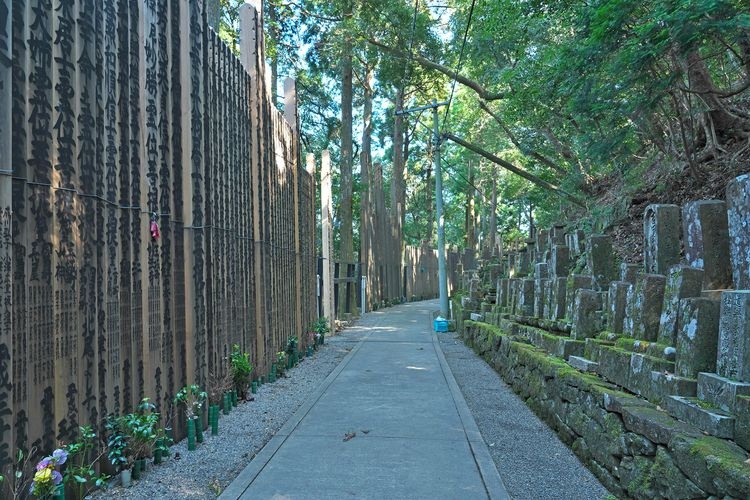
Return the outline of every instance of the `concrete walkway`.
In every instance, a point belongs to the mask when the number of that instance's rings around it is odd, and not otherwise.
[[[436,301],[403,305],[364,315],[355,327],[347,331],[346,340],[357,340],[353,349],[319,389],[280,430],[219,498],[225,499],[339,499],[344,498],[371,499],[499,499],[508,498],[502,481],[431,329],[432,315]]]

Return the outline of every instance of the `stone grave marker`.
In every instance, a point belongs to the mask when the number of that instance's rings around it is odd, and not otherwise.
[[[589,237],[587,243],[587,251],[586,258],[588,270],[593,277],[595,286],[600,290],[606,290],[611,282],[617,278],[617,269],[615,256],[612,247],[611,237],[605,235],[597,234]]]
[[[704,270],[703,288],[708,289],[732,288],[732,277],[729,246],[729,234],[726,202],[718,200],[703,200],[689,203],[683,207],[683,241],[685,252],[685,258],[689,266]]]
[[[696,378],[699,372],[713,372],[716,368],[716,360],[718,337],[720,306],[718,301],[697,297],[680,299],[679,314],[677,325],[676,348],[676,374],[681,377]]]
[[[665,274],[671,266],[679,263],[680,253],[680,209],[677,205],[653,204],[647,207],[644,214],[644,248],[643,246],[645,272],[651,274]]]
[[[675,337],[677,329],[677,321],[679,314],[679,307],[681,299],[692,297],[699,297],[704,279],[704,271],[689,266],[679,265],[671,268],[668,272],[659,327],[658,342],[670,346],[675,345]]]
[[[631,285],[628,292],[624,333],[629,336],[642,340],[653,341],[657,340],[661,311],[663,303],[666,277],[662,275],[652,274],[643,274],[635,285]]]
[[[635,284],[637,280],[638,274],[641,270],[641,266],[637,264],[627,263],[622,262],[620,266],[620,281],[629,282],[627,283]]]
[[[719,330],[719,337],[717,357],[717,373],[722,377],[737,380],[743,382],[750,382],[750,290],[742,290],[738,291],[725,291],[722,295]]]
[[[608,302],[608,320],[607,329],[614,333],[623,333],[623,329],[627,300],[627,296],[628,290],[631,284],[623,281],[614,281],[610,283]]]
[[[567,277],[570,267],[570,252],[568,246],[558,245],[552,246],[551,261],[549,272],[552,277]]]
[[[750,174],[745,174],[734,179],[727,187],[726,192],[729,240],[730,244],[730,255],[734,287],[739,290],[745,290],[750,289]]]
[[[573,319],[573,309],[575,302],[575,297],[578,289],[593,289],[594,284],[592,276],[577,274],[572,274],[567,278],[565,295],[567,304],[566,309],[565,317],[569,319]]]
[[[578,340],[593,337],[598,333],[601,327],[601,316],[602,302],[600,293],[594,290],[582,289],[578,289],[575,294],[571,324],[572,322],[571,337]]]

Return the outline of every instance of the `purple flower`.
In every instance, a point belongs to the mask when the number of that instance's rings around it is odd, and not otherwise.
[[[65,463],[67,459],[68,455],[68,454],[65,450],[61,449],[57,449],[53,452],[52,457],[57,465],[61,465]]]
[[[42,470],[48,467],[53,459],[52,457],[45,457],[37,464],[36,469],[38,471]]]
[[[63,480],[63,476],[62,475],[59,471],[55,470],[52,473],[52,478],[55,485],[57,485],[61,484]]]

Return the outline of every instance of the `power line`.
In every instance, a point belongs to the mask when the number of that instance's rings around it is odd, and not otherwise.
[[[461,66],[462,65],[465,46],[472,20],[476,0],[472,0],[470,7],[466,28],[464,33],[456,69],[453,73],[457,76],[459,74]],[[445,111],[443,122],[443,133],[447,126],[449,113],[457,82],[455,76],[451,86],[451,91]]]

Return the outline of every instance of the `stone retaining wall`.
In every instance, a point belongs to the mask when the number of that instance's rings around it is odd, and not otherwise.
[[[697,428],[672,418],[659,407],[637,396],[623,392],[620,388],[594,374],[581,372],[562,360],[528,343],[526,339],[508,333],[493,325],[463,319],[460,300],[453,303],[460,334],[504,379],[532,410],[550,425],[611,492],[619,497],[642,498],[750,498],[750,467],[745,462],[748,453],[730,441],[706,435]]]

